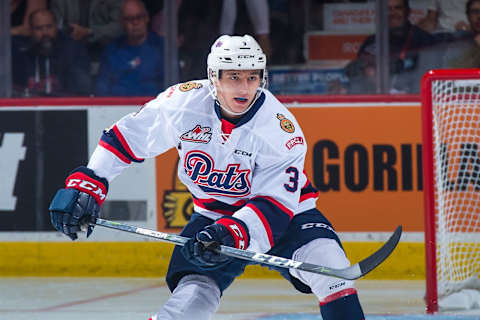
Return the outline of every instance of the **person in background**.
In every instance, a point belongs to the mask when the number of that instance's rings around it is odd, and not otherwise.
[[[165,35],[164,24],[164,17],[165,13],[164,5],[163,1],[155,0],[142,0],[146,7],[150,17],[150,21],[151,29],[159,35],[163,37]],[[175,0],[176,4],[177,14],[183,0]]]
[[[303,0],[284,0],[280,1],[269,1],[270,21],[270,39],[273,53],[269,63],[272,65],[286,65],[301,64],[305,63],[304,50],[304,35],[306,30],[305,23],[305,11],[308,5],[309,11],[313,5],[309,1]]]
[[[469,0],[466,4],[465,10],[469,24],[468,28],[470,31],[468,36],[453,42],[450,42],[444,55],[444,67],[449,68],[480,68],[480,0]]]
[[[220,20],[220,15],[222,2],[217,0],[205,0],[201,1],[195,0],[182,0],[178,10],[178,21],[181,21],[178,26],[178,54],[180,69],[180,81],[184,82],[194,79],[199,79],[203,78],[207,67],[205,62],[207,58],[209,51],[204,42],[212,43],[218,36],[218,24]]]
[[[427,7],[427,15],[417,23],[418,26],[428,32],[433,33],[441,33],[453,35],[456,33],[460,35],[469,30],[469,26],[465,12],[465,6],[468,0],[430,0]]]
[[[87,50],[82,43],[71,39],[59,32],[55,17],[52,12],[46,9],[39,9],[31,13],[30,18],[31,37],[27,38],[19,37],[12,38],[12,75],[15,95],[24,96],[55,96],[78,95],[89,95],[91,88],[91,80],[88,72],[89,62]]]
[[[115,40],[107,46],[101,58],[95,93],[99,96],[153,96],[164,89],[164,45],[163,38],[154,32],[148,30],[149,18],[148,13],[143,2],[139,0],[125,0],[122,5],[121,10],[121,21],[126,34]]]
[[[388,5],[390,69],[391,82],[390,93],[410,93],[419,91],[419,79],[413,79],[419,74],[416,72],[418,56],[422,49],[432,46],[435,40],[432,35],[416,26],[411,23],[408,19],[410,12],[409,0],[388,0]],[[376,93],[376,35],[371,35],[362,44],[357,54],[357,58],[348,64],[345,68],[345,73],[349,79],[349,84],[348,93],[355,94],[371,94]]]
[[[105,46],[112,40],[118,37],[122,34],[122,27],[120,23],[120,8],[123,0],[50,0],[50,7],[57,19],[60,28],[64,33],[69,35],[72,39],[86,42],[92,60],[97,61]]]
[[[270,25],[269,10],[269,5],[267,0],[244,0],[253,29],[255,38],[269,59],[271,58]],[[220,18],[219,33],[232,35],[235,34],[235,24],[237,16],[237,0],[223,0],[222,10]]]
[[[47,9],[47,0],[10,0],[10,14],[11,36],[29,36],[31,31],[30,30],[29,17],[32,12],[39,9]]]

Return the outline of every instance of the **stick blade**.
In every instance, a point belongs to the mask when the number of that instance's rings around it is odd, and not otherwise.
[[[402,227],[403,226],[399,225],[391,236],[389,240],[378,250],[370,256],[366,258],[358,263],[361,272],[361,276],[365,275],[374,269],[379,265],[387,258],[388,258],[393,251],[396,247],[401,237],[402,231]]]

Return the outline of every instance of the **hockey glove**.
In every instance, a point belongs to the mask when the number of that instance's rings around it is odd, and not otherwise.
[[[87,234],[87,238],[93,231],[93,226],[88,224],[93,221],[99,216],[99,211],[108,191],[108,181],[104,178],[99,177],[90,169],[86,167],[79,167],[70,173],[65,182],[65,188],[58,190],[49,207],[50,214],[52,225],[59,231],[67,235],[73,240],[78,238],[77,234],[81,229],[81,225],[88,225]]]
[[[194,237],[187,241],[181,251],[186,259],[193,264],[203,269],[210,270],[221,268],[228,263],[234,258],[212,251],[222,245],[243,249],[248,248],[249,238],[248,229],[244,222],[238,219],[231,217],[222,217],[212,224],[207,226],[202,230],[195,234]]]

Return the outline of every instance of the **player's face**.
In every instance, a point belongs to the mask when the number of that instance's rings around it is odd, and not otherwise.
[[[233,112],[240,113],[247,109],[253,101],[256,95],[257,90],[260,85],[261,79],[261,70],[223,70],[220,79],[216,82],[217,94],[221,104]]]

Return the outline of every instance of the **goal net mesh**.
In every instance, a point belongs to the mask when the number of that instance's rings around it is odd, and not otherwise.
[[[440,298],[463,289],[480,288],[479,282],[480,260],[480,160],[479,156],[480,136],[480,80],[434,80],[431,87],[432,93],[433,132],[434,174],[435,221],[436,239],[436,254],[438,297]]]

